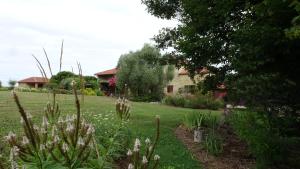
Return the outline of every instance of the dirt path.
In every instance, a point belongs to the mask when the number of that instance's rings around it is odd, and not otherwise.
[[[221,127],[218,131],[222,136],[224,138],[223,153],[217,157],[207,154],[205,150],[197,143],[194,143],[193,138],[193,134],[185,129],[184,127],[180,126],[175,129],[175,134],[178,139],[182,141],[187,148],[191,151],[195,158],[199,160],[205,169],[249,169],[253,168],[254,162],[253,158],[248,154],[246,144],[239,140],[229,127],[225,126]]]

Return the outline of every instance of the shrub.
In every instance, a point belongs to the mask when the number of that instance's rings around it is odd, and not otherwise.
[[[6,87],[2,87],[1,89],[0,87],[0,91],[8,91],[10,89]]]
[[[300,144],[300,138],[294,137],[288,137],[288,130],[284,132],[285,136],[280,136],[280,129],[272,127],[273,120],[265,116],[265,114],[255,112],[251,112],[247,111],[236,111],[231,114],[229,118],[229,122],[233,127],[235,131],[240,138],[248,143],[250,151],[256,159],[257,168],[262,169],[267,168],[271,168],[276,166],[280,168],[299,168],[300,166],[299,159],[300,149],[298,145]],[[285,120],[280,120],[280,124],[290,123]]]
[[[96,90],[96,95],[99,96],[104,96],[104,95],[103,91],[99,90]]]
[[[91,88],[85,88],[87,89],[83,89],[83,94],[89,96],[96,96],[96,92]]]
[[[216,110],[221,108],[224,106],[224,102],[222,100],[218,99],[214,99],[210,94],[206,95],[204,95],[197,93],[199,94],[193,95],[195,96],[186,95],[182,95],[166,96],[163,101],[165,104],[174,106],[181,107],[197,109],[207,109]]]

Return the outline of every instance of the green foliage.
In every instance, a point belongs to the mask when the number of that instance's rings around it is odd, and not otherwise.
[[[15,87],[16,83],[16,81],[14,80],[9,80],[8,85],[9,83],[9,88],[12,89]]]
[[[85,113],[85,117],[96,125],[95,128],[97,142],[101,143],[101,145],[99,145],[99,151],[100,155],[104,157],[103,161],[102,161],[100,166],[106,166],[113,162],[113,161],[118,159],[122,157],[126,152],[129,145],[131,141],[132,135],[129,129],[127,124],[128,122],[120,120],[115,114],[111,112],[104,114],[91,114],[91,112],[87,112],[89,113]]]
[[[83,79],[84,77],[85,84],[85,88],[91,88],[95,90],[99,88],[99,86],[98,79],[96,77],[92,76],[84,76]]]
[[[99,96],[104,96],[104,95],[103,91],[102,91],[98,89],[97,91],[96,89],[96,95]]]
[[[129,161],[128,168],[131,169],[135,168],[136,169],[155,169],[159,168],[160,155],[154,154],[157,147],[160,135],[160,117],[156,115],[156,132],[154,140],[152,142],[149,137],[145,139],[144,149],[143,153],[142,148],[143,143],[141,143],[140,139],[136,138],[134,144],[133,148],[128,150],[127,155],[129,159]]]
[[[50,83],[60,84],[64,79],[78,77],[78,76],[71,72],[67,71],[62,71],[58,73],[57,74],[52,76],[50,80]]]
[[[223,152],[223,142],[221,136],[218,134],[217,129],[219,125],[220,121],[217,117],[218,116],[214,115],[210,112],[209,113],[203,112],[195,112],[193,113],[189,113],[184,116],[183,123],[186,128],[190,131],[194,130],[199,129],[205,132],[204,139],[202,143],[203,146],[207,151],[209,153],[216,156]]]
[[[288,132],[291,132],[289,128],[285,130],[286,136],[282,136],[280,133],[281,127],[278,127],[278,125],[274,128],[272,123],[275,122],[268,118],[265,114],[255,112],[245,111],[235,111],[230,115],[229,122],[233,127],[236,133],[244,140],[248,143],[250,150],[256,159],[256,164],[259,169],[274,167],[285,168],[299,168],[300,165],[299,160],[300,151],[299,147],[300,139],[299,137],[288,137]],[[278,123],[285,124],[291,123],[287,119],[283,119]]]
[[[23,92],[33,92],[44,93],[48,93],[48,90],[44,88],[40,88],[42,89],[38,88],[39,89],[36,88],[21,87],[19,87],[15,88],[16,91]]]
[[[221,136],[214,130],[216,129],[209,129],[208,132],[207,136],[206,136],[203,144],[202,144],[207,151],[209,153],[216,156],[223,152],[223,144],[222,146],[223,142]]]
[[[163,95],[163,89],[165,85],[165,75],[163,71],[163,67],[157,62],[161,57],[159,50],[147,44],[141,49],[135,52],[131,52],[127,54],[122,55],[119,60],[118,65],[118,71],[116,76],[117,80],[117,87],[120,91],[124,91],[126,86],[129,91],[130,97],[128,98],[138,101],[149,101],[160,100]]]
[[[2,88],[2,81],[0,81],[0,88]]]
[[[84,89],[83,90],[83,94],[87,96],[96,96],[97,95],[96,91],[95,91],[91,88],[86,88]]]
[[[193,113],[189,113],[184,116],[183,123],[189,130],[193,130],[197,128],[206,128],[215,129],[217,128],[219,124],[219,120],[216,115],[214,115],[210,112],[195,112]]]
[[[163,101],[165,104],[179,107],[184,107],[185,103],[185,98],[180,95],[176,95],[174,96],[166,96]]]
[[[10,89],[6,87],[2,87],[1,89],[0,87],[0,91],[8,91]]]
[[[131,135],[130,144],[134,138],[139,138],[144,141],[149,135],[155,131],[153,124],[153,117],[158,113],[161,117],[161,135],[158,147],[157,146],[156,153],[162,157],[160,163],[160,168],[163,168],[167,166],[173,166],[174,169],[187,169],[202,168],[198,161],[193,158],[191,154],[182,143],[178,140],[174,134],[174,127],[181,123],[183,116],[187,113],[195,111],[191,109],[186,109],[176,108],[159,104],[137,103],[132,101],[131,117],[128,126]],[[100,135],[104,134],[107,128],[111,128],[110,125],[114,125],[118,123],[114,121],[110,122],[110,118],[104,120],[106,114],[113,115],[117,119],[115,115],[115,98],[103,97],[86,96],[83,104],[81,108],[85,119],[91,123],[95,124],[95,136],[98,143],[98,131],[101,131]],[[13,131],[18,134],[22,130],[21,125],[17,122],[21,119],[11,98],[11,92],[7,91],[2,91],[0,94],[1,114],[2,118],[0,118],[0,138],[4,137],[9,131]],[[48,93],[34,93],[20,92],[19,95],[24,107],[31,112],[35,121],[39,121],[43,115],[41,112],[44,108],[45,103],[49,101]],[[57,95],[57,102],[61,105],[62,115],[64,115],[74,111],[74,95]],[[9,146],[5,143],[3,139],[0,139],[0,151],[3,157],[9,157]],[[95,115],[100,116],[102,114],[100,121],[92,121],[86,116],[91,114],[92,118]],[[101,129],[102,120],[108,124],[106,128],[102,130]],[[93,164],[100,162],[105,160],[93,160]],[[213,114],[220,114],[220,111],[212,111]],[[92,160],[88,164],[92,169],[97,167],[91,166]],[[201,110],[201,112],[209,112],[206,110]],[[1,150],[1,147],[4,147],[4,151]],[[101,126],[97,129],[97,125]],[[169,153],[171,149],[173,153]],[[5,169],[10,167],[9,165]]]
[[[184,126],[188,128],[191,131],[197,128],[200,128],[204,126],[203,123],[204,119],[205,121],[206,116],[205,114],[200,112],[201,113],[196,112],[194,113],[190,113],[185,115],[183,121]]]
[[[217,110],[224,107],[224,103],[222,100],[213,98],[212,95],[208,94],[204,95],[199,93],[194,96],[188,95],[182,95],[166,96],[163,101],[165,104],[180,107],[192,108],[197,109],[206,109]]]
[[[205,80],[203,86],[205,91],[215,89],[217,85],[224,82],[228,91],[228,100],[237,103],[241,101],[245,102],[247,107],[259,111],[268,123],[265,124],[270,125],[269,130],[262,127],[262,130],[251,129],[250,131],[259,131],[264,144],[256,144],[252,147],[258,147],[256,152],[262,151],[261,153],[257,153],[258,159],[267,159],[262,161],[271,162],[277,161],[273,155],[278,156],[281,154],[272,153],[278,148],[271,142],[277,140],[276,137],[290,139],[300,137],[299,127],[294,126],[300,126],[300,116],[299,112],[300,108],[300,80],[299,76],[300,72],[300,38],[299,34],[300,12],[300,1],[290,0],[236,1],[220,0],[216,1],[182,0],[167,1],[163,0],[143,0],[142,2],[146,5],[149,12],[157,17],[169,19],[173,18],[178,19],[179,23],[177,27],[173,28],[165,28],[154,38],[159,48],[164,49],[170,48],[175,50],[167,50],[165,57],[170,63],[174,63],[180,66],[184,66],[190,73],[193,76],[197,70],[206,66],[211,73]],[[270,136],[276,133],[277,135],[274,140]],[[288,146],[281,146],[288,151]],[[268,151],[271,155],[266,157]],[[253,127],[258,125],[253,124]]]

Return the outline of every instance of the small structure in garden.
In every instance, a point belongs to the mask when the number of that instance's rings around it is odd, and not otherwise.
[[[19,87],[32,88],[42,88],[47,84],[49,80],[47,78],[41,77],[31,77],[18,81],[18,83]]]
[[[99,80],[100,85],[100,89],[107,95],[111,95],[111,94],[115,93],[115,87],[116,77],[115,77],[117,72],[117,68],[112,68],[114,69],[111,69],[96,73],[95,74]]]

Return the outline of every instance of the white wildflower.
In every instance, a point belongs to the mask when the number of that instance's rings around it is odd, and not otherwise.
[[[148,163],[148,161],[145,155],[144,157],[143,155],[142,162],[144,164]]]
[[[29,139],[25,136],[23,136],[22,141],[22,145],[24,145],[24,146],[29,144]]]
[[[37,125],[33,125],[33,129],[36,131],[39,131],[39,127]]]
[[[55,143],[59,143],[60,141],[60,139],[58,135],[55,135],[53,141]]]
[[[93,134],[95,131],[94,127],[90,124],[89,125],[87,132],[88,136],[90,134]]]
[[[160,116],[158,115],[156,115],[156,119],[160,119]]]
[[[48,148],[51,148],[53,146],[53,142],[52,141],[48,141],[46,144],[47,149]]]
[[[58,124],[63,124],[64,122],[64,121],[62,117],[59,117],[58,120]]]
[[[16,139],[16,134],[11,131],[10,131],[8,135],[4,137],[6,140],[6,141],[10,142]]]
[[[71,118],[72,121],[74,121],[78,118],[77,117],[74,113]]]
[[[48,132],[44,129],[46,128],[41,127],[43,128],[40,128],[40,130],[42,134],[46,134]]]
[[[149,146],[148,150],[151,151],[152,151],[153,147],[154,146]]]
[[[84,142],[82,137],[79,137],[77,143],[80,147],[84,146]]]
[[[21,116],[20,121],[20,123],[23,125],[25,121],[24,120]]]
[[[133,151],[136,152],[138,152],[141,145],[140,140],[137,138],[136,138]]]
[[[128,166],[128,169],[134,169],[134,165],[130,163]]]
[[[69,149],[68,145],[65,143],[63,143],[62,148],[63,152],[65,152],[66,153]]]
[[[32,119],[32,115],[28,112],[26,113],[27,119]]]
[[[66,130],[68,133],[72,133],[75,129],[73,125],[74,124],[68,123],[67,126]]]
[[[127,156],[131,156],[133,154],[131,150],[129,149],[127,153]]]
[[[48,128],[47,127],[49,124],[48,120],[45,116],[43,118],[42,125],[44,128]]]
[[[72,121],[72,117],[69,115],[67,115],[66,118],[65,122],[66,121],[67,122],[71,122]]]
[[[42,151],[46,149],[46,146],[43,144],[40,145],[40,150]]]
[[[54,137],[57,131],[57,127],[55,125],[52,127],[51,136]]]
[[[19,155],[19,153],[20,149],[16,146],[13,146],[10,151],[10,160],[16,159],[14,158]]]
[[[160,159],[160,156],[156,154],[155,156],[154,154],[154,160],[156,161]]]
[[[151,142],[149,138],[148,137],[145,141],[145,142],[148,146]]]

